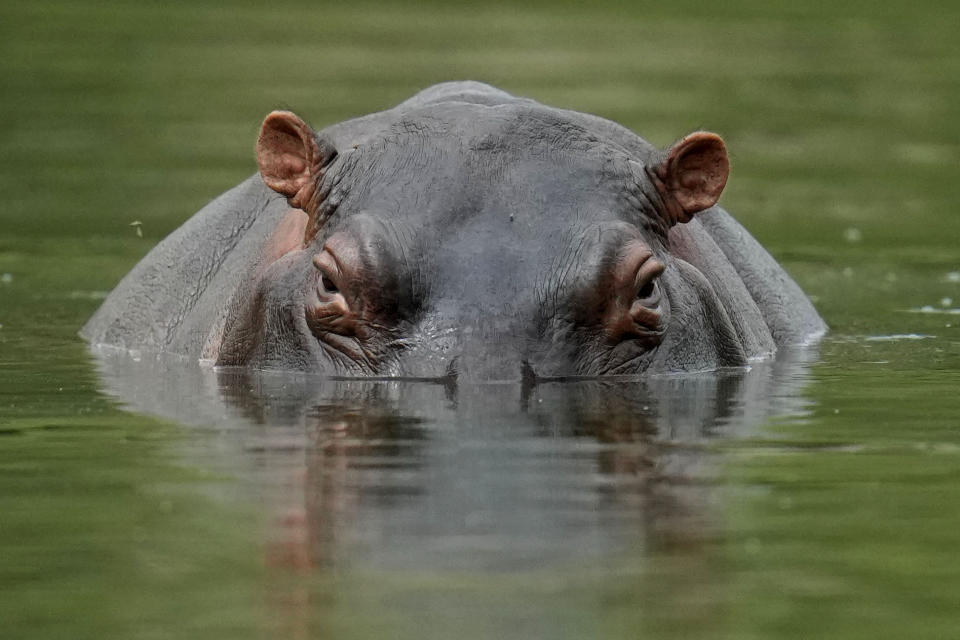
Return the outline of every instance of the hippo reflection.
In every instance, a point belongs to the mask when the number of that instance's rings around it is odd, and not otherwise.
[[[709,445],[717,439],[752,435],[768,418],[806,411],[802,390],[811,353],[789,351],[749,369],[628,381],[599,379],[578,381],[471,385],[417,381],[334,380],[322,376],[236,369],[211,370],[177,359],[144,356],[138,362],[121,350],[98,350],[105,389],[133,409],[213,430],[204,438],[191,438],[185,460],[234,470],[236,493],[262,496],[269,514],[279,523],[271,538],[270,562],[307,567],[513,570],[601,558],[630,549],[693,548],[716,532],[714,476],[718,456]]]
[[[260,173],[215,200],[154,249],[121,283],[82,331],[91,342],[198,357],[223,366],[292,370],[346,376],[511,380],[700,371],[736,366],[772,355],[778,347],[806,342],[823,333],[825,326],[801,290],[745,230],[716,204],[728,177],[729,164],[723,141],[715,134],[695,131],[662,152],[622,127],[599,117],[547,107],[476,82],[437,84],[390,110],[336,124],[317,133],[292,112],[274,112],[265,119],[256,148]]]

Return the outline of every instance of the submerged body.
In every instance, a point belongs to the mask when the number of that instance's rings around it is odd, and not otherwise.
[[[116,288],[81,332],[92,343],[176,353],[222,365],[301,370],[344,376],[450,377],[500,380],[699,371],[737,365],[772,355],[779,346],[809,342],[826,328],[803,292],[756,241],[716,203],[727,179],[728,161],[722,141],[716,135],[697,131],[663,152],[624,128],[599,117],[547,107],[476,82],[433,86],[392,109],[335,125],[316,133],[294,114],[276,111],[265,120],[257,146],[260,173],[213,201],[148,254]]]

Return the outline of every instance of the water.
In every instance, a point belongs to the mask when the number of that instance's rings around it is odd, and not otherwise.
[[[742,0],[713,8],[685,2],[653,7],[482,4],[462,7],[355,3],[330,7],[281,2],[272,9],[138,3],[7,3],[0,11],[0,521],[0,615],[4,638],[142,638],[490,638],[799,638],[952,637],[960,621],[959,504],[960,500],[960,276],[957,160],[960,156],[960,48],[952,27],[960,17],[953,3],[798,6]],[[662,145],[699,126],[721,132],[733,154],[733,174],[723,200],[813,296],[832,331],[816,350],[789,352],[752,370],[638,382],[449,387],[420,383],[334,382],[301,376],[216,371],[144,354],[89,353],[75,333],[113,285],[154,243],[207,201],[255,171],[251,147],[260,117],[276,106],[293,106],[317,126],[395,103],[434,81],[479,78],[546,102],[610,115]]]
[[[742,437],[770,415],[804,411],[794,392],[803,382],[802,351],[748,370],[712,375],[655,378],[630,383],[591,381],[529,385],[458,385],[415,382],[337,381],[279,373],[201,370],[194,365],[115,353],[101,354],[100,366],[108,390],[136,409],[220,432],[214,443],[225,461],[256,488],[276,493],[270,501],[282,517],[293,517],[307,538],[297,557],[308,566],[373,570],[511,572],[574,562],[589,564],[634,547],[708,536],[712,528],[708,508],[712,468],[711,442],[718,437]],[[211,455],[194,447],[184,457]]]

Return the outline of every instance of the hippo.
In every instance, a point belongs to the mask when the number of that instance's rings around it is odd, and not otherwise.
[[[621,125],[597,116],[547,106],[477,82],[450,82],[432,86],[391,109],[315,130],[291,111],[273,111],[264,120],[255,147],[260,172],[213,200],[153,249],[122,280],[80,332],[91,344],[183,356],[221,367],[290,370],[339,377],[501,381],[688,373],[747,366],[788,346],[809,343],[824,333],[827,327],[801,289],[748,232],[717,204],[731,167],[724,143],[714,132],[694,131],[662,151]]]

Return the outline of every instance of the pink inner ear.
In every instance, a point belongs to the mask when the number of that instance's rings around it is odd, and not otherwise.
[[[286,175],[303,174],[307,167],[305,160],[301,157],[288,153],[283,153],[280,157],[276,164],[279,173]]]
[[[726,183],[729,173],[729,162],[725,147],[721,138],[715,134],[704,132],[696,132],[688,136],[672,148],[665,166],[667,175],[665,180],[673,195],[686,213],[691,214],[708,208],[716,204]]]
[[[308,125],[295,115],[289,112],[275,111],[268,115],[263,124],[257,144],[257,161],[265,183],[271,188],[288,197],[294,197],[310,178],[310,172],[312,133]]]

